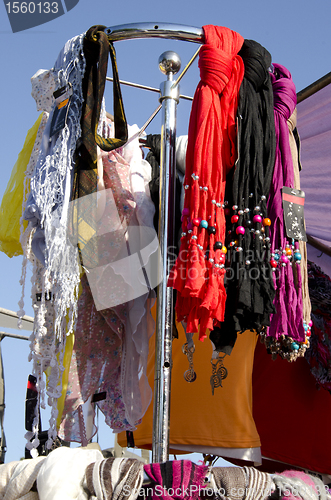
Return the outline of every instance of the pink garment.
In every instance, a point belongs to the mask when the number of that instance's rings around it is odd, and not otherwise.
[[[96,433],[96,425],[89,426],[91,419],[86,417],[86,402],[91,403],[94,394],[104,392],[105,397],[96,403],[104,415],[106,424],[116,432],[135,429],[149,405],[152,393],[146,375],[149,338],[155,329],[150,312],[154,299],[154,291],[145,287],[140,295],[130,295],[132,259],[144,247],[140,247],[139,230],[153,228],[154,207],[147,188],[150,177],[150,165],[142,159],[138,139],[122,148],[102,155],[104,190],[100,182],[97,201],[102,208],[98,222],[98,238],[99,266],[83,276],[81,283],[82,291],[78,301],[78,317],[75,335],[75,342],[69,370],[68,386],[64,404],[63,417],[58,434],[62,439],[84,443]],[[149,257],[156,251],[151,244],[148,248]],[[135,265],[135,273],[139,277],[142,269]],[[89,410],[94,423],[94,407]]]
[[[118,306],[116,311],[109,309],[101,311],[96,310],[92,295],[85,275],[81,279],[82,291],[78,303],[78,318],[75,337],[75,343],[71,361],[69,378],[63,414],[65,416],[60,427],[59,436],[63,439],[71,441],[82,442],[81,429],[82,421],[77,408],[84,404],[94,393],[106,391],[107,398],[97,404],[104,414],[107,424],[115,430],[124,430],[128,424],[125,419],[125,410],[120,389],[120,371],[122,355],[123,328],[123,320],[126,314],[126,305]],[[96,431],[95,427],[92,436]]]

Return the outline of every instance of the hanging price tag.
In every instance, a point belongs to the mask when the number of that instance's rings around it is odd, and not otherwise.
[[[307,241],[304,218],[304,210],[305,194],[303,191],[292,188],[286,187],[282,187],[282,199],[284,215],[286,230],[287,237],[295,240],[302,241]]]
[[[50,132],[50,138],[57,133],[65,127],[69,109],[70,103],[70,99],[72,95],[72,87],[70,83],[69,84],[57,90],[53,94],[55,101],[55,107],[52,118]]]

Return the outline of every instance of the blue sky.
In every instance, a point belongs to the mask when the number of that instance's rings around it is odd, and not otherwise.
[[[130,23],[147,22],[176,23],[199,27],[208,24],[225,26],[239,32],[243,37],[256,40],[268,49],[274,62],[282,64],[290,70],[298,92],[330,71],[331,37],[330,32],[331,0],[279,0],[275,2],[267,0],[240,0],[229,2],[221,0],[171,0],[164,2],[149,0],[113,2],[109,0],[80,0],[77,6],[64,15],[41,26],[13,34],[6,13],[5,6],[0,7],[1,78],[0,83],[1,118],[0,149],[1,153],[0,172],[0,200],[5,189],[18,154],[22,147],[28,130],[39,116],[32,96],[30,78],[39,68],[48,69],[52,67],[62,47],[69,38],[84,32],[94,24],[113,26]],[[8,449],[5,462],[19,459],[24,453],[24,403],[27,378],[31,369],[28,359],[29,346],[27,341],[4,338],[1,344],[4,364],[6,397],[5,428]],[[167,40],[150,39],[119,42],[115,44],[120,79],[158,87],[164,79],[158,68],[158,56],[166,50],[175,50],[182,58],[182,68],[197,49],[197,44]],[[9,258],[0,252],[0,307],[17,311],[20,292],[21,257]],[[158,105],[157,94],[130,88],[122,88],[127,123],[142,126]],[[196,62],[181,83],[181,93],[192,96],[199,80]],[[178,107],[178,135],[186,134],[191,103],[182,100]],[[112,434],[110,429],[103,429],[100,433],[100,445],[105,448],[112,445]],[[112,112],[112,84],[107,84],[105,96],[107,109]],[[160,133],[160,118],[159,114],[147,129],[147,133]],[[27,281],[25,314],[32,315],[29,286]],[[43,416],[43,427],[47,430],[47,418]]]

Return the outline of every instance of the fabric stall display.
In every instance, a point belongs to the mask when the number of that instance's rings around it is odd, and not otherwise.
[[[129,127],[129,144],[108,153],[101,153],[104,190],[98,192],[105,195],[105,203],[96,227],[99,265],[81,278],[82,292],[78,301],[78,316],[75,334],[75,342],[70,364],[59,436],[67,441],[88,442],[97,430],[94,424],[94,409],[90,408],[91,419],[87,418],[82,405],[95,402],[105,416],[106,422],[115,432],[134,430],[139,423],[151,400],[151,391],[146,374],[149,339],[154,331],[155,323],[149,311],[154,303],[155,293],[148,282],[151,263],[158,251],[158,240],[153,226],[154,206],[150,198],[149,185],[151,178],[151,166],[142,157],[137,134],[138,126]],[[137,257],[140,250],[144,250],[144,262],[140,262]]]
[[[182,347],[186,339],[185,331],[181,323],[177,323],[178,339],[174,339],[172,345],[172,381],[170,408],[170,419],[169,452],[176,455],[184,453],[198,453],[219,456],[229,460],[234,459],[243,460],[246,465],[261,464],[261,443],[253,417],[252,398],[252,375],[255,346],[258,338],[255,332],[248,331],[238,337],[231,354],[228,358],[226,366],[228,375],[222,389],[213,396],[211,389],[211,374],[205,361],[211,359],[212,347],[210,342],[201,342],[194,354],[194,369],[196,376],[194,383],[187,383],[185,370],[190,371],[189,363],[183,363]],[[150,404],[143,418],[141,423],[133,433],[134,445],[138,448],[151,449],[153,438],[153,404]],[[153,389],[155,365],[155,338],[150,339],[147,373],[150,384]],[[123,447],[128,447],[126,432],[120,432],[117,437],[119,445]],[[201,397],[203,397],[204,411],[201,413]],[[151,314],[156,315],[155,305]],[[183,419],[183,414],[191,416]]]
[[[316,381],[318,387],[322,387],[331,394],[331,319],[330,315],[331,295],[331,278],[324,273],[319,266],[312,262],[308,261],[308,276],[309,292],[312,308],[312,313],[311,315],[313,324],[311,330],[310,345],[305,354],[305,359],[309,362],[310,370]]]
[[[275,129],[273,111],[273,95],[269,69],[271,65],[271,56],[265,48],[253,40],[245,40],[239,54],[243,60],[245,68],[245,75],[239,91],[238,120],[238,158],[234,168],[228,175],[226,186],[227,198],[225,212],[227,216],[227,231],[226,242],[227,250],[226,287],[227,297],[224,322],[217,328],[210,332],[210,338],[214,344],[216,351],[230,353],[238,333],[250,329],[259,332],[270,324],[270,314],[275,311],[273,304],[274,288],[270,264],[270,221],[268,217],[266,204],[275,160]]]
[[[190,117],[184,186],[186,191],[183,212],[181,245],[179,255],[169,277],[169,285],[177,290],[176,308],[177,320],[186,322],[188,333],[199,332],[199,339],[205,338],[207,329],[211,329],[224,319],[226,295],[224,285],[224,266],[225,256],[223,250],[225,238],[225,221],[223,208],[226,176],[236,161],[236,116],[239,88],[244,75],[243,61],[238,53],[243,43],[243,37],[225,27],[203,26],[205,41],[199,53],[200,81],[195,94]]]
[[[82,96],[82,80],[85,68],[85,62],[82,50],[84,34],[68,40],[60,53],[52,71],[56,89],[65,89],[68,102],[67,121],[59,131],[55,127],[60,97],[53,99],[53,105],[43,133],[40,149],[30,183],[30,192],[24,212],[24,219],[29,221],[28,227],[32,228],[31,237],[31,248],[34,255],[44,267],[41,277],[41,298],[39,306],[35,313],[33,339],[30,356],[33,360],[33,373],[38,380],[37,385],[44,406],[44,397],[45,383],[43,379],[43,373],[48,367],[50,371],[47,390],[52,405],[48,447],[56,437],[55,421],[57,416],[56,401],[62,392],[57,383],[61,374],[66,332],[71,333],[74,327],[79,279],[79,271],[76,248],[68,241],[67,232],[68,210],[71,191],[74,155],[77,140],[80,135],[80,119]],[[47,309],[46,300],[51,294],[56,318],[51,332],[47,332],[45,321]],[[44,344],[45,335],[49,335],[46,357],[34,346]],[[37,438],[26,445],[34,449],[39,444]],[[33,430],[38,431],[38,415]],[[32,296],[39,293],[33,285]]]
[[[90,336],[96,333],[105,319],[99,311],[104,309],[109,321],[116,319],[108,328],[112,336],[105,341],[120,343],[122,349],[113,350],[118,375],[114,382],[116,397],[99,402],[110,425],[116,428],[135,428],[150,400],[151,391],[144,373],[144,366],[147,362],[148,340],[155,326],[147,313],[153,302],[153,292],[146,276],[150,259],[158,252],[157,240],[153,226],[154,208],[149,196],[148,183],[151,179],[149,163],[142,162],[138,140],[131,142],[124,155],[120,148],[128,139],[128,131],[118,79],[115,52],[101,26],[95,26],[85,33],[68,41],[50,73],[54,91],[46,102],[50,105],[49,117],[42,133],[38,156],[34,156],[35,164],[31,173],[30,192],[24,211],[24,218],[29,221],[31,259],[35,262],[32,295],[35,299],[35,322],[30,354],[34,362],[33,373],[36,377],[43,408],[45,388],[52,408],[47,446],[51,447],[56,437],[61,408],[58,402],[63,397],[62,382],[68,383],[66,379],[72,346],[66,350],[66,340],[75,332],[80,278],[79,256],[84,270],[90,268],[89,276],[82,281],[84,292],[80,301],[82,321],[90,314]],[[107,121],[103,96],[109,53],[111,58],[114,77],[114,121],[112,132]],[[100,349],[94,369],[96,378],[83,391],[88,396],[74,408],[92,398],[91,388],[102,388],[103,365]],[[36,412],[33,428],[27,435],[27,445],[33,455],[40,442],[37,437],[39,417]],[[42,101],[51,88],[50,83],[45,90],[45,71],[38,73],[37,99]],[[123,281],[106,297],[108,273]],[[113,299],[116,306],[127,303],[117,318],[112,311],[106,311]],[[120,178],[121,171],[129,177],[128,199],[123,200],[125,184]],[[71,438],[85,442],[84,424],[78,433],[74,431]],[[137,283],[132,283],[132,267],[124,259],[129,256],[134,262]],[[105,265],[118,256],[124,260],[118,266]],[[124,399],[114,416],[108,406],[117,407],[114,401]],[[145,247],[144,260],[137,263],[137,253]],[[80,332],[83,337],[88,323],[80,322]],[[47,388],[42,376],[47,370]],[[138,296],[132,291],[140,285]],[[113,158],[106,157],[116,148]],[[91,308],[92,300],[96,301],[96,309]],[[135,125],[131,135],[138,131]],[[61,115],[65,108],[65,120]],[[113,244],[112,251],[106,245]],[[105,193],[109,193],[109,204]],[[103,163],[110,166],[104,169]]]
[[[294,361],[298,356],[303,357],[308,344],[308,337],[311,325],[304,324],[303,315],[303,304],[301,284],[301,271],[299,265],[302,258],[298,246],[298,241],[289,238],[286,231],[284,216],[290,216],[293,205],[298,204],[293,195],[289,196],[289,208],[283,208],[284,193],[282,194],[283,187],[294,188],[294,175],[292,155],[290,147],[288,121],[294,111],[296,104],[296,90],[289,71],[279,64],[274,64],[271,75],[274,97],[274,108],[276,135],[276,158],[267,206],[269,217],[271,221],[271,248],[272,256],[270,263],[274,271],[274,283],[276,293],[274,303],[276,312],[271,316],[270,325],[267,331],[260,335],[268,350],[274,358],[278,354],[289,361]],[[297,240],[303,239],[303,235],[297,232]],[[296,221],[301,217],[298,213]],[[295,273],[298,277],[294,282]]]

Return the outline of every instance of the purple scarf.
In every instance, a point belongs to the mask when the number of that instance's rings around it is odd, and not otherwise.
[[[289,139],[288,121],[296,106],[296,90],[289,71],[284,67],[278,64],[274,64],[274,71],[271,75],[274,97],[274,109],[276,140],[276,150],[275,163],[268,203],[268,213],[271,220],[271,249],[274,259],[278,264],[274,274],[274,279],[276,294],[274,302],[276,313],[272,315],[267,335],[278,339],[282,335],[290,337],[296,342],[305,342],[305,333],[303,323],[303,310],[301,284],[301,275],[300,266],[294,262],[293,254],[297,246],[293,248],[291,240],[287,238],[286,233],[282,203],[282,186],[294,187],[294,181],[293,164]],[[292,266],[297,266],[298,280],[297,289],[294,283]],[[291,262],[283,255],[287,247],[292,250]],[[279,249],[279,253],[274,251]]]

